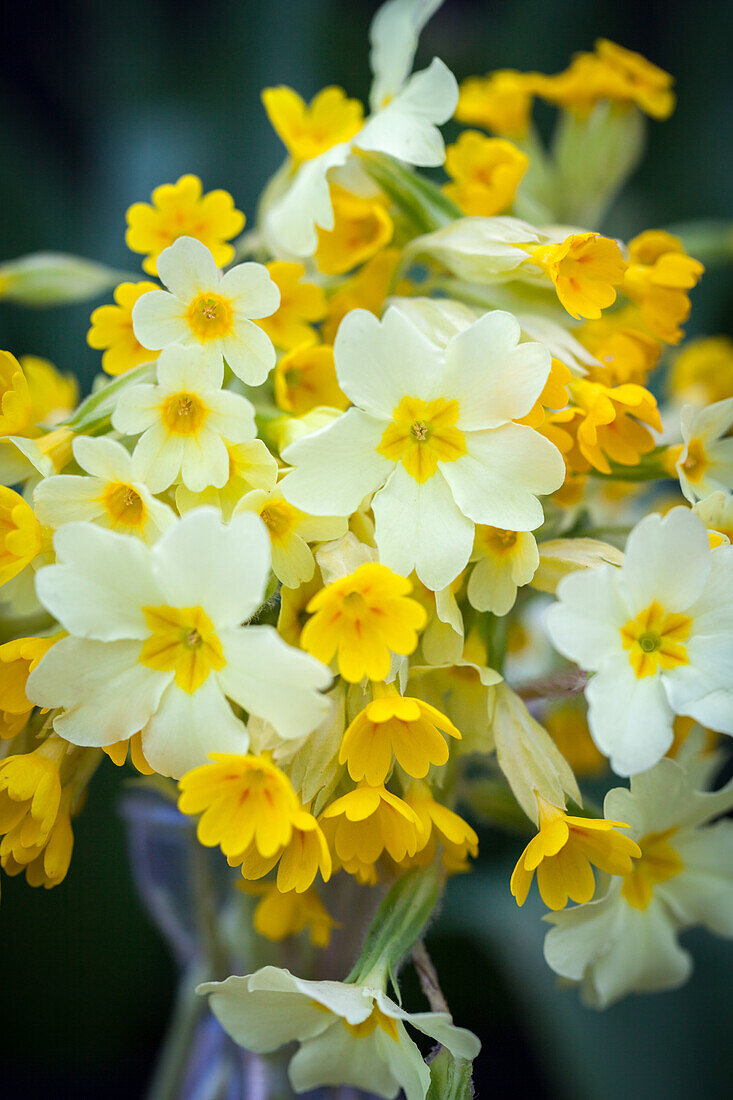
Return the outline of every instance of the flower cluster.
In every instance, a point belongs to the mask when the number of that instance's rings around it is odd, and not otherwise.
[[[188,174],[128,209],[126,240],[147,278],[114,286],[113,301],[93,310],[88,338],[105,372],[80,405],[72,382],[44,361],[0,353],[0,592],[12,631],[0,649],[0,865],[48,888],[65,878],[84,791],[102,760],[131,765],[196,821],[196,838],[231,866],[232,901],[261,938],[292,941],[313,970],[307,979],[270,965],[199,988],[226,1030],[249,1051],[266,1052],[298,1039],[289,1075],[296,1092],[333,1083],[425,1100],[432,1076],[405,1024],[432,1037],[459,1063],[475,1058],[479,1042],[453,1023],[430,981],[424,984],[433,1012],[409,1013],[386,993],[401,958],[412,949],[450,876],[470,871],[479,853],[477,826],[509,823],[528,835],[508,888],[523,906],[534,881],[553,918],[544,953],[550,966],[600,1006],[627,993],[679,985],[692,967],[676,936],[693,923],[732,936],[731,823],[711,820],[733,807],[733,786],[712,791],[719,768],[718,734],[733,734],[733,350],[722,337],[678,346],[703,267],[674,235],[653,228],[624,243],[596,229],[640,152],[646,115],[663,120],[675,106],[670,77],[643,58],[605,40],[554,77],[506,70],[458,83],[440,59],[411,75],[418,33],[440,4],[430,0],[388,0],[372,21],[370,109],[331,86],[306,103],[291,87],[266,88],[262,104],[287,154],[248,232],[231,196]],[[358,962],[344,982],[324,981],[312,949],[348,942],[342,925],[386,893]],[[610,770],[632,781],[608,794],[603,811],[584,809],[578,780]],[[559,109],[558,137],[547,151],[530,120],[536,97]],[[447,150],[438,127],[452,117],[469,126]],[[442,187],[413,170],[445,167]]]

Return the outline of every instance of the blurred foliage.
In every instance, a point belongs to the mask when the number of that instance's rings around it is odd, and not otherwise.
[[[117,0],[70,0],[64,5],[37,0],[34,4],[5,6],[0,43],[0,261],[39,249],[73,252],[124,269],[137,267],[124,246],[125,209],[189,170],[201,175],[206,189],[226,187],[252,220],[257,196],[283,155],[258,100],[262,86],[288,82],[308,97],[329,82],[365,99],[369,82],[366,31],[378,0]],[[691,985],[679,993],[631,1001],[601,1016],[582,1011],[573,992],[559,992],[541,957],[540,906],[518,913],[508,891],[508,873],[522,839],[486,837],[483,870],[458,882],[433,935],[435,959],[457,1019],[479,1033],[485,1045],[477,1073],[478,1094],[531,1090],[536,1099],[617,1100],[627,1096],[663,1096],[668,1100],[725,1093],[729,1078],[723,995],[733,973],[733,948],[703,935],[689,938],[698,965]],[[64,885],[48,893],[4,880],[1,920],[6,992],[4,1039],[12,1055],[4,1071],[4,1095],[70,1097],[133,1098],[141,1094],[171,1001],[174,975],[165,950],[134,899],[114,798],[120,774],[107,764],[93,785],[88,807],[78,823],[72,869]],[[634,0],[448,0],[422,36],[419,63],[439,53],[459,77],[505,67],[559,71],[572,55],[602,35],[641,52],[676,76],[679,106],[669,123],[651,124],[648,156],[604,228],[620,236],[697,217],[733,216],[733,83],[729,60],[733,5],[722,0],[692,8],[681,0],[641,6]],[[85,345],[90,306],[32,312],[1,305],[0,347],[49,357],[89,386],[100,357]],[[689,333],[733,331],[733,272],[716,269],[696,293]],[[504,851],[504,863],[489,876],[484,869]]]

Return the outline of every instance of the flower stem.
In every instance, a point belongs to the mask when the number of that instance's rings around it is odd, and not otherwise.
[[[419,939],[412,948],[412,960],[417,973],[422,991],[430,1005],[431,1011],[445,1013],[451,1016],[448,1004],[440,986],[437,972],[423,940]]]

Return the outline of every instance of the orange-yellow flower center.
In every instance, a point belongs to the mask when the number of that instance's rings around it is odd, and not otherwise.
[[[394,1042],[399,1041],[399,1034],[396,1020],[383,1013],[375,1004],[371,1013],[362,1023],[353,1025],[344,1020],[344,1025],[356,1038],[363,1038],[372,1034],[377,1027],[384,1031]]]
[[[180,392],[166,398],[161,409],[161,419],[168,432],[174,435],[196,435],[203,425],[207,415],[206,407],[197,395],[186,392]]]
[[[133,528],[141,528],[146,518],[146,509],[138,492],[130,485],[120,482],[112,482],[106,488],[101,499],[109,517],[115,525]]]
[[[684,870],[684,865],[678,853],[669,842],[676,830],[672,828],[660,833],[650,833],[638,842],[643,855],[634,864],[631,871],[624,877],[621,894],[633,908],[645,910],[652,899],[654,886],[671,879]]]
[[[198,296],[192,300],[187,310],[186,315],[189,326],[196,337],[203,342],[214,339],[221,339],[231,332],[233,325],[233,309],[230,301],[222,296],[214,293],[206,293]]]
[[[260,517],[266,525],[272,541],[282,543],[286,542],[294,530],[298,517],[298,512],[284,500],[278,500],[267,504],[260,513]]]
[[[386,428],[378,447],[379,453],[393,461],[401,461],[406,471],[420,483],[425,482],[437,472],[439,462],[455,461],[466,453],[465,435],[455,426],[459,416],[459,406],[457,401],[438,398],[429,403],[417,398],[405,396],[393,412],[393,422]]]
[[[629,659],[637,678],[655,674],[659,671],[673,669],[689,663],[686,647],[682,643],[687,640],[692,626],[692,619],[680,613],[667,612],[654,600],[649,607],[627,622],[621,629],[623,646],[629,653]]]
[[[208,617],[200,607],[182,608],[178,609],[164,605],[159,607],[144,607],[143,611],[151,634],[143,644],[139,659],[142,664],[157,671],[174,671],[177,686],[192,695],[206,680],[211,670],[218,671],[224,667],[225,661],[221,644]]]
[[[702,443],[698,440],[692,439],[688,444],[686,457],[682,464],[682,468],[684,471],[688,480],[695,483],[701,480],[708,466],[708,460]]]

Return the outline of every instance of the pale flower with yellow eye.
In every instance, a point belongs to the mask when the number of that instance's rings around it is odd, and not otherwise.
[[[347,516],[355,512],[366,495],[374,492],[375,537],[381,563],[405,577],[415,570],[421,581],[434,592],[449,586],[467,564],[473,548],[475,523],[519,531],[531,531],[544,521],[538,495],[554,491],[564,480],[564,464],[557,448],[532,428],[512,422],[528,413],[545,385],[550,369],[550,354],[538,342],[519,343],[520,326],[511,314],[492,310],[449,340],[445,348],[434,344],[399,308],[391,306],[381,322],[364,310],[352,310],[341,323],[334,348],[338,384],[354,406],[320,431],[296,440],[282,451],[283,459],[295,467],[282,481],[283,496],[295,506],[313,514],[330,512]]]
[[[655,767],[632,778],[630,789],[616,788],[605,796],[604,815],[628,821],[633,839],[642,851],[625,876],[613,879],[604,897],[546,917],[555,926],[545,938],[544,955],[549,966],[564,978],[579,983],[583,1002],[602,1009],[629,993],[654,992],[683,985],[692,970],[692,957],[679,945],[679,932],[700,924],[718,936],[733,938],[733,822],[719,818],[733,807],[733,783],[712,792],[706,789],[719,767],[718,757],[699,758],[686,748],[682,760],[662,759]]]
[[[34,492],[34,505],[37,518],[45,526],[55,529],[68,522],[88,520],[124,534],[140,535],[147,543],[154,542],[175,518],[172,508],[155,498],[137,474],[130,454],[122,444],[112,439],[78,436],[72,445],[75,460],[87,476],[59,475],[46,478],[39,483]]]
[[[178,479],[192,492],[201,492],[209,486],[223,487],[230,476],[230,457],[225,443],[241,443],[255,439],[254,409],[246,398],[222,389],[223,364],[210,359],[203,349],[174,346],[161,353],[157,366],[157,384],[141,383],[122,391],[112,418],[113,428],[125,435],[141,435],[131,456],[138,479],[145,482],[153,493],[162,492]]]
[[[243,496],[234,511],[234,515],[249,512],[259,515],[266,527],[271,540],[272,569],[278,579],[288,588],[296,588],[301,584],[312,579],[315,571],[315,560],[309,543],[324,542],[337,539],[345,534],[348,526],[346,518],[331,516],[313,516],[300,511],[284,499],[280,489],[277,485],[270,492],[258,488]]]
[[[225,440],[225,444],[229,458],[229,477],[222,487],[209,486],[200,492],[193,492],[181,483],[176,487],[175,504],[181,515],[195,507],[212,504],[221,511],[224,519],[228,520],[242,497],[253,489],[269,492],[276,484],[278,473],[278,462],[261,439],[252,439],[242,443],[231,443]]]
[[[287,645],[271,625],[246,625],[264,599],[270,574],[270,548],[266,530],[256,515],[240,515],[225,526],[214,508],[197,508],[173,523],[152,546],[87,522],[64,525],[54,536],[56,562],[37,572],[38,598],[69,634],[53,646],[30,675],[26,687],[27,699],[40,706],[60,708],[53,722],[60,736],[75,745],[106,747],[141,733],[140,748],[145,759],[158,773],[176,778],[208,760],[210,753],[247,753],[249,737],[238,708],[269,722],[282,737],[303,737],[320,725],[331,703],[319,693],[330,684],[330,672],[312,657]]]
[[[535,538],[531,532],[515,531],[477,524],[475,532],[473,553],[471,557],[475,564],[468,581],[467,593],[469,601],[476,610],[487,611],[500,616],[508,613],[515,604],[518,588],[530,582],[539,564],[539,555]]]
[[[733,487],[733,439],[730,435],[733,424],[733,398],[728,398],[697,410],[691,405],[685,405],[681,412],[681,429],[683,444],[676,462],[676,471],[679,478],[681,492],[692,504],[718,490],[730,491]]]
[[[174,344],[200,349],[211,364],[222,366],[222,359],[242,381],[253,386],[262,384],[275,363],[275,350],[269,337],[253,319],[268,317],[276,311],[280,302],[280,292],[265,266],[250,262],[235,266],[222,275],[210,251],[201,242],[189,237],[180,237],[157,258],[158,273],[167,290],[153,290],[141,295],[131,310],[135,338],[146,348],[165,349]]]
[[[663,518],[655,513],[644,518],[630,533],[621,568],[607,564],[565,576],[557,586],[558,602],[548,611],[547,624],[552,642],[559,651],[593,673],[586,688],[589,727],[594,740],[619,775],[633,775],[654,765],[673,743],[673,716],[683,714],[718,732],[733,734],[733,550],[726,544],[710,550],[707,528],[690,509],[677,507]]]

